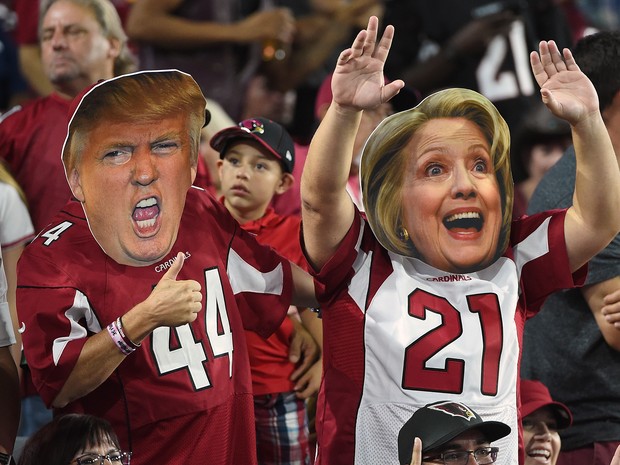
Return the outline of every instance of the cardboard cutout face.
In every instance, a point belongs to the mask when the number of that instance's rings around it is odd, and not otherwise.
[[[156,262],[170,252],[177,237],[187,193],[196,176],[195,154],[199,140],[200,122],[190,114],[190,107],[180,111],[160,107],[157,99],[165,99],[163,95],[157,95],[159,84],[164,95],[168,90],[163,85],[178,85],[179,77],[189,88],[187,101],[199,100],[194,109],[204,115],[204,98],[192,78],[177,71],[153,72],[144,79],[144,73],[135,73],[104,82],[96,86],[83,97],[73,116],[63,151],[63,161],[69,184],[75,197],[81,202],[93,236],[107,255],[120,264],[136,266],[144,266]],[[128,102],[118,105],[126,96],[135,101],[133,106]],[[94,110],[96,114],[92,118],[88,117]],[[144,106],[139,102],[152,102]]]
[[[506,123],[489,100],[474,91],[463,89],[449,89],[432,94],[414,108],[386,118],[371,135],[363,151],[360,174],[365,210],[373,232],[384,247],[393,252],[418,258],[436,268],[453,273],[465,273],[483,269],[495,261],[505,250],[509,234],[513,199],[513,187],[509,161],[509,133]]]

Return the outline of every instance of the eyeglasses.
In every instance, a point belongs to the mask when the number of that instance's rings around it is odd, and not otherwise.
[[[469,455],[473,455],[476,462],[480,465],[485,465],[495,463],[499,451],[499,447],[484,447],[475,450],[453,451],[445,452],[440,455],[422,458],[424,462],[428,461],[435,462],[442,462],[446,465],[466,465],[469,459]]]
[[[108,461],[114,464],[126,465],[130,465],[131,452],[125,452],[118,450],[114,450],[105,455],[102,455],[94,453],[87,453],[76,458],[75,461],[79,465],[104,465],[104,461],[107,459]]]

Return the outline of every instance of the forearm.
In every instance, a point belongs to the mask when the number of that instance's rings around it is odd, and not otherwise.
[[[62,388],[52,403],[54,408],[62,408],[69,403],[87,395],[106,381],[126,357],[117,347],[105,327],[102,331],[90,337],[83,347],[76,364]]]
[[[210,44],[222,42],[242,42],[243,37],[235,24],[227,24],[203,21],[194,21],[175,16],[149,1],[142,0],[134,4],[127,20],[126,29],[128,35],[132,40],[148,42],[161,48],[180,49],[194,48]]]
[[[293,282],[293,291],[292,304],[301,307],[316,307],[318,304],[315,294],[314,281],[312,277],[298,266],[291,262],[291,267]]]
[[[293,50],[289,55],[289,59],[283,64],[277,63],[272,67],[267,67],[270,77],[271,75],[278,89],[283,92],[297,88],[309,74],[320,68],[333,53],[336,47],[342,43],[350,34],[350,25],[330,18],[316,16],[312,18],[303,18],[298,21],[298,31]],[[308,29],[311,33],[306,33],[304,29]]]
[[[361,117],[361,111],[354,111],[350,109],[343,109],[332,103],[311,142],[301,181],[301,190],[304,242],[306,252],[313,266],[319,268],[333,255],[353,221],[354,206],[346,191],[346,186],[352,161],[354,141]]]
[[[82,349],[77,362],[70,375],[52,404],[55,407],[63,407],[69,403],[88,394],[97,388],[107,380],[126,357],[131,357],[131,354],[124,354],[116,344],[107,328],[88,338]],[[142,302],[121,317],[123,334],[132,342],[139,345],[146,336],[152,332],[156,325],[150,322],[146,316],[147,312],[140,308],[146,304]]]
[[[575,187],[572,206],[567,215],[567,220],[572,220],[578,227],[568,227],[566,233],[567,244],[578,244],[585,253],[571,255],[570,249],[571,267],[575,270],[606,246],[620,230],[620,172],[615,154],[601,115],[596,113],[578,124],[572,131],[577,163]]]
[[[585,287],[581,290],[583,295],[606,342],[613,350],[620,351],[620,329],[616,328],[613,324],[607,321],[601,309],[605,306],[604,297],[620,289],[620,277],[616,277],[609,280]]]
[[[0,452],[8,453],[12,453],[20,418],[20,405],[19,384],[17,370],[8,346],[0,349],[0,411],[2,417],[0,423]]]

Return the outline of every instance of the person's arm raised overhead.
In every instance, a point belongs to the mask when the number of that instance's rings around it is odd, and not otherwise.
[[[381,39],[377,44],[378,18],[373,16],[369,20],[367,29],[360,31],[350,48],[343,51],[339,56],[332,80],[332,103],[311,142],[301,181],[302,211],[305,250],[312,265],[318,269],[332,256],[353,222],[355,210],[346,188],[353,152],[353,145],[363,110],[374,108],[391,99],[405,85],[401,79],[384,85],[383,67],[389,51],[394,31],[393,26],[387,26]]]
[[[575,271],[606,246],[620,230],[620,172],[614,150],[600,112],[597,92],[588,77],[580,70],[569,49],[564,49],[561,54],[554,41],[541,41],[538,52],[532,52],[530,56],[531,65],[536,79],[541,88],[542,101],[554,114],[570,123],[577,161],[576,181],[572,207],[568,210],[565,221],[565,238],[571,269]]]
[[[141,0],[133,5],[128,16],[126,28],[128,35],[132,40],[149,42],[163,48],[174,49],[189,49],[222,42],[245,43],[260,41],[266,39],[277,39],[289,44],[292,40],[295,30],[295,20],[290,10],[286,8],[276,8],[255,12],[238,21],[230,23],[223,23],[215,21],[197,21],[189,20],[173,15],[173,11],[183,4],[183,0]]]

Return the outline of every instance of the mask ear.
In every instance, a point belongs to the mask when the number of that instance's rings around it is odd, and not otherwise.
[[[293,176],[289,173],[283,173],[279,184],[276,188],[276,189],[275,193],[279,195],[282,194],[288,190],[293,186],[295,181]]]
[[[82,187],[81,186],[81,182],[79,174],[74,168],[68,176],[68,181],[72,192],[75,198],[81,202],[85,202],[85,199]]]
[[[191,185],[193,185],[197,175],[197,165],[193,165],[190,169],[191,169]]]

